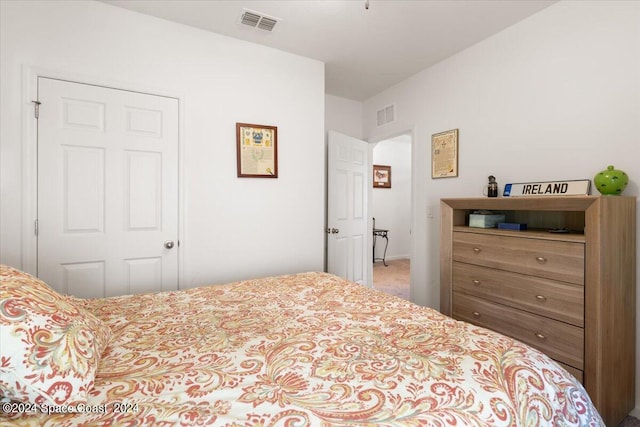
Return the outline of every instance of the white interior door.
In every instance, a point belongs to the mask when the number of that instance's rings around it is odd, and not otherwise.
[[[371,258],[368,228],[367,205],[369,174],[369,150],[367,142],[350,137],[334,131],[328,131],[328,169],[327,260],[327,266],[328,272],[362,284],[368,284],[367,273]]]
[[[178,99],[40,77],[38,81],[39,118],[38,123],[38,276],[59,292],[86,298],[178,289]]]

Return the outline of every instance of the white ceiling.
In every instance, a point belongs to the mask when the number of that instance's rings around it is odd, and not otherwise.
[[[369,9],[365,10],[365,0],[260,0],[256,1],[232,0],[103,0],[105,3],[236,38],[316,59],[325,63],[326,93],[355,100],[362,101],[422,70],[553,4],[556,0],[369,0]],[[280,19],[272,32],[254,29],[238,22],[243,8],[269,15]]]

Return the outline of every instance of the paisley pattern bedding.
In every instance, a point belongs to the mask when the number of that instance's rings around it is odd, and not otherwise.
[[[599,426],[603,424],[581,384],[547,357],[522,343],[487,330],[450,319],[437,312],[324,273],[306,273],[170,292],[90,300],[72,300],[108,325],[113,334],[103,354],[86,405],[75,408],[77,413],[60,413],[64,408],[45,408],[55,413],[4,414],[0,422],[10,425],[134,425],[297,426]]]

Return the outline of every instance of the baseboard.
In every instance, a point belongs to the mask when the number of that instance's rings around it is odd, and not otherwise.
[[[630,415],[636,418],[639,418],[640,420],[640,406],[636,406],[631,412]]]
[[[409,259],[410,257],[410,255],[395,255],[391,256],[388,256],[384,259],[387,261],[403,259]]]

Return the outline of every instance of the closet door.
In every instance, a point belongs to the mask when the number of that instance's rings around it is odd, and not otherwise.
[[[178,103],[176,99],[41,77],[38,81],[38,96],[40,103],[38,125],[38,276],[60,292],[82,297],[100,297],[134,293],[178,289]]]

